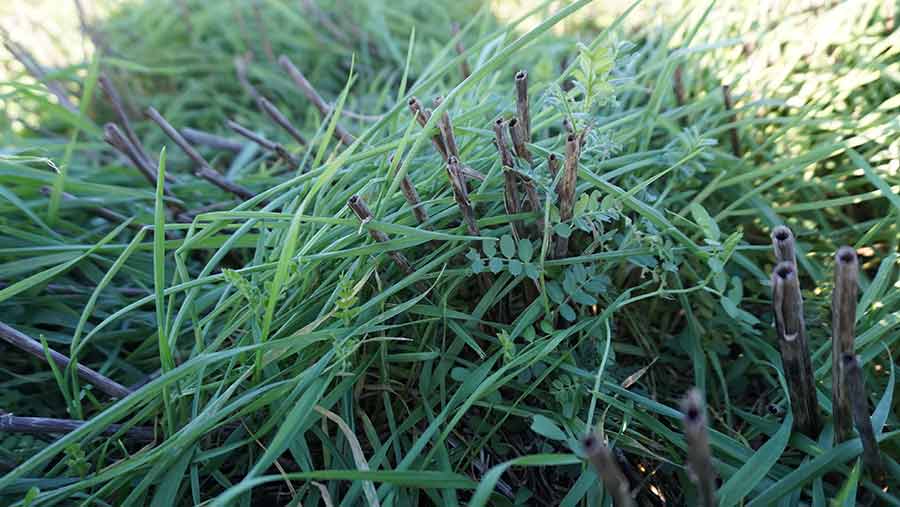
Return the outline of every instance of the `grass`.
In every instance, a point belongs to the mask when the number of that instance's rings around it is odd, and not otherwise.
[[[64,436],[0,433],[0,497],[7,505],[594,505],[610,499],[580,450],[579,437],[598,430],[616,451],[641,505],[699,505],[689,471],[680,402],[693,385],[704,393],[720,505],[900,505],[895,368],[900,307],[897,278],[898,34],[888,2],[839,3],[755,13],[755,4],[623,6],[612,16],[599,16],[590,2],[517,8],[519,19],[498,19],[489,7],[463,1],[436,8],[413,2],[218,2],[147,0],[92,22],[97,49],[92,60],[50,70],[81,110],[70,112],[23,72],[0,86],[5,111],[0,158],[0,313],[2,321],[72,358],[70,367],[54,368],[3,343],[0,410],[22,416],[87,420]],[[888,480],[880,482],[862,467],[860,439],[832,444],[829,305],[834,252],[843,244],[856,247],[861,266],[856,343]],[[817,393],[826,428],[814,439],[795,430],[770,312],[771,229],[782,223],[794,230]],[[237,140],[224,123],[230,118],[284,147],[300,162],[297,170],[248,141],[237,152],[197,147],[215,169],[256,194],[245,202],[193,175],[190,160],[141,112],[151,105],[177,128],[193,127]],[[531,102],[533,166],[519,160],[515,169],[533,182],[543,208],[508,213],[493,124],[516,115],[514,75],[527,69]],[[137,133],[161,174],[155,188],[103,142],[103,124],[116,116],[94,84],[102,70],[119,88]],[[464,222],[442,160],[431,144],[444,112],[450,116],[462,163],[485,177],[466,181],[477,231]],[[546,157],[566,158],[565,120],[583,132],[572,219],[561,222],[553,198],[564,171],[551,175]],[[308,142],[303,146],[256,107],[250,91],[235,78],[235,58],[247,55],[247,80],[281,110]],[[323,118],[278,65],[281,53],[291,58],[335,111]],[[135,391],[115,401],[78,378],[76,364],[85,364]],[[422,129],[407,108],[412,95],[428,107],[439,94],[443,100]],[[405,177],[414,184],[429,218],[420,224],[401,190]],[[162,176],[193,219],[179,222],[168,209]],[[362,224],[346,204],[353,195],[364,199],[374,216]],[[125,438],[131,427],[152,427],[157,438],[149,444]],[[128,218],[122,224],[93,214],[101,206]],[[560,236],[568,236],[568,255],[552,256]],[[340,125],[355,138],[346,145],[333,135]],[[122,425],[116,435],[96,438],[114,422]],[[414,272],[405,274],[394,252],[407,258]],[[722,85],[729,85],[733,105],[726,108]]]

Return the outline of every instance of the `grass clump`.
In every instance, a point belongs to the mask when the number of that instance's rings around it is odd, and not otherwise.
[[[846,63],[823,69],[813,56],[803,62],[815,76],[873,65],[885,74],[859,88],[822,86],[798,96],[802,71],[754,81],[734,52],[749,40],[761,51],[782,25],[741,26],[734,14],[715,10],[670,26],[629,29],[634,8],[602,28],[585,24],[579,37],[551,32],[589,2],[531,11],[520,21],[539,20],[528,32],[462,2],[442,10],[373,2],[291,5],[277,1],[233,4],[146,2],[95,27],[97,59],[47,76],[63,83],[79,111],[67,113],[43,88],[24,79],[6,85],[23,114],[13,117],[0,167],[3,202],[0,305],[3,322],[72,360],[60,366],[4,348],[3,421],[22,416],[69,420],[70,427],[36,435],[2,432],[0,494],[8,504],[191,505],[592,505],[606,497],[648,505],[740,505],[860,503],[898,505],[895,482],[863,471],[859,437],[832,444],[828,310],[834,250],[847,243],[858,248],[860,285],[855,347],[873,410],[871,430],[887,471],[898,471],[893,366],[900,301],[895,293],[897,234],[889,135],[857,137],[853,124],[890,131],[892,49],[885,47],[885,10],[868,7],[851,25],[865,36],[840,44]],[[825,430],[808,436],[796,430],[775,331],[769,273],[775,264],[768,234],[785,222],[793,229],[790,262],[801,278],[812,375]],[[118,152],[104,146],[104,122],[123,120],[95,88],[104,72],[120,92],[137,139],[120,134]],[[80,363],[130,388],[130,395],[110,397],[79,376]],[[194,142],[188,156],[179,146],[186,127],[232,142],[216,148]],[[840,6],[796,14],[811,23],[838,15]],[[232,30],[245,22],[293,30]],[[587,462],[617,464],[608,476]],[[856,106],[826,106],[838,95]],[[291,75],[290,61],[310,85]],[[323,102],[312,108],[310,86]],[[140,174],[142,155],[153,167]]]

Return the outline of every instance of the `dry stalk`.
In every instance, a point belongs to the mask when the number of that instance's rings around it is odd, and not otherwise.
[[[523,159],[530,165],[532,161],[532,157],[526,146],[526,135],[524,125],[516,118],[508,120],[507,124],[510,136],[512,140],[513,147],[515,152],[518,157]]]
[[[260,146],[264,150],[275,153],[280,159],[292,169],[298,169],[299,163],[281,144],[270,141],[232,120],[228,120],[225,125],[236,133]]]
[[[869,413],[868,404],[868,398],[866,393],[864,376],[857,357],[851,353],[846,353],[841,356],[841,365],[842,383],[850,399],[851,405],[852,418],[863,445],[863,462],[870,475],[878,481],[883,477],[883,467],[880,452]]]
[[[23,351],[45,362],[47,358],[43,345],[39,342],[19,331],[0,321],[0,338]],[[77,372],[80,377],[106,394],[114,398],[123,398],[132,393],[129,389],[88,367],[78,364]],[[71,361],[67,356],[48,348],[48,356],[62,369],[67,368]]]
[[[697,485],[699,493],[700,505],[704,507],[716,507],[715,490],[715,472],[713,468],[709,444],[706,411],[702,393],[694,387],[688,393],[682,404],[684,426],[687,445],[687,455],[690,477]]]
[[[155,167],[156,163],[146,152],[141,142],[138,138],[131,124],[122,99],[112,82],[107,75],[101,74],[98,80],[101,89],[113,107],[115,113],[124,131],[125,136],[134,148],[137,155],[139,155],[144,164]]]
[[[471,75],[471,70],[468,63],[464,58],[460,63],[460,69],[463,79],[467,79]],[[458,55],[462,56],[465,52],[465,48],[463,44],[461,39],[455,43],[455,49]],[[451,24],[451,33],[453,37],[457,37],[460,32],[460,28],[458,23],[455,22]]]
[[[22,417],[7,413],[0,413],[0,433],[20,433],[40,435],[55,434],[66,434],[79,429],[87,421],[77,420],[37,417]],[[132,441],[142,443],[155,441],[155,432],[153,427],[132,427],[124,430],[122,438]],[[124,425],[118,424],[111,424],[102,430],[98,436],[110,437],[122,431]]]
[[[146,113],[148,117],[158,125],[169,138],[179,146],[182,150],[196,165],[195,174],[220,188],[225,191],[231,193],[244,200],[248,200],[254,197],[254,194],[249,190],[228,180],[223,176],[212,168],[204,158],[182,137],[180,133],[159,114],[153,107],[147,109]]]
[[[559,158],[554,154],[552,153],[548,155],[548,170],[552,179],[556,178],[559,168]]]
[[[74,114],[79,114],[79,110],[71,101],[64,87],[58,82],[47,78],[47,72],[27,50],[19,44],[11,40],[4,31],[0,35],[3,40],[3,44],[8,51],[26,70],[32,77],[43,84],[57,99],[60,105]]]
[[[532,138],[529,105],[528,86],[527,71],[521,70],[515,74],[515,78],[517,114],[518,122],[523,131],[524,139],[525,143],[530,143]]]
[[[846,355],[853,356],[854,348],[859,266],[855,250],[847,245],[837,251],[835,256],[834,285],[832,300],[832,395],[835,444],[850,439],[852,422],[850,394],[847,390],[847,383],[841,381],[844,377],[841,371],[845,363],[842,358]]]
[[[240,152],[243,148],[243,143],[207,132],[190,128],[185,128],[181,130],[182,136],[191,143],[195,144],[204,145],[216,149],[235,152]]]
[[[449,113],[444,112],[443,116],[439,119],[438,123],[446,151],[449,157],[459,157],[459,153]],[[442,104],[443,99],[440,95],[433,100],[433,107],[437,108]]]
[[[773,229],[771,236],[776,263],[789,262],[796,265],[796,248],[794,236],[791,230],[785,226],[778,226]]]
[[[575,197],[575,192],[577,180],[577,170],[580,154],[580,146],[579,137],[574,134],[568,134],[566,142],[566,156],[564,164],[563,173],[557,189],[560,218],[560,221],[564,223],[570,221],[573,217]],[[568,253],[568,238],[560,236],[556,237],[555,258],[565,257]]]
[[[739,158],[741,157],[741,148],[738,135],[736,123],[737,121],[737,117],[733,110],[733,105],[731,95],[731,89],[729,85],[722,85],[724,106],[726,111],[730,113],[730,119],[733,125],[729,130],[729,134],[733,155]]]
[[[455,156],[451,156],[448,161],[447,168],[448,176],[455,200],[461,212],[469,234],[476,236],[480,236],[480,231],[475,216],[474,210],[468,196],[468,191],[465,180],[459,160]]]
[[[430,113],[422,108],[421,104],[416,97],[413,97],[408,100],[408,105],[416,120],[424,128],[430,118]],[[446,162],[448,156],[440,131],[432,136],[432,143],[435,149]]]
[[[353,195],[348,200],[348,205],[364,226],[373,219],[373,215],[362,197],[358,195]],[[388,255],[402,272],[408,275],[412,275],[415,271],[409,262],[403,254],[397,251],[388,251]],[[384,243],[389,241],[389,237],[383,232],[368,226],[369,235],[377,242]],[[423,282],[418,282],[413,285],[420,292],[427,292],[428,288]]]
[[[277,107],[267,99],[261,96],[258,101],[259,106],[270,119],[289,134],[295,141],[301,145],[306,145],[307,141],[299,131]]]
[[[813,438],[818,436],[820,424],[813,373],[805,328],[802,299],[796,266],[788,261],[777,264],[772,274],[772,296],[776,328],[785,376],[789,389],[796,427],[805,434]]]
[[[632,507],[636,505],[630,491],[629,483],[618,464],[612,449],[602,442],[601,437],[595,434],[590,434],[582,440],[582,449],[603,484],[605,489],[612,498],[615,507]]]
[[[302,73],[290,60],[285,54],[279,57],[278,62],[291,78],[295,84],[307,98],[319,111],[323,119],[329,116],[333,111],[332,107],[327,103],[322,98]],[[334,129],[334,136],[344,144],[348,146],[355,142],[355,138],[350,134],[337,122]]]

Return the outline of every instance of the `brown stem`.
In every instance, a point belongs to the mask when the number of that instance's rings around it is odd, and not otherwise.
[[[141,156],[138,150],[125,136],[115,123],[107,123],[104,127],[104,140],[121,153],[126,156],[152,186],[156,186],[158,175],[155,167],[150,166]]]
[[[511,168],[504,167],[503,171],[504,179],[504,200],[507,214],[514,215],[519,213],[519,197],[517,185],[517,180],[516,176]],[[510,223],[514,237],[520,238],[523,230],[523,224],[521,220],[516,220]]]
[[[543,235],[544,221],[542,207],[540,198],[533,180],[528,176],[519,171],[513,170],[521,182],[525,191],[526,201],[529,205],[529,211],[536,213],[536,224],[539,237]]]
[[[524,128],[521,123],[516,117],[508,121],[507,124],[509,132],[516,155],[531,164],[532,160],[532,157],[526,146],[526,135],[524,131]]]
[[[278,60],[283,69],[287,72],[295,84],[307,98],[319,111],[323,118],[328,117],[333,110],[330,105],[326,103],[309,82],[302,73],[290,60],[286,55],[281,55]],[[355,138],[344,129],[341,125],[336,123],[334,130],[334,136],[344,144],[348,146],[355,142]]]
[[[401,189],[405,198],[410,205],[417,222],[422,224],[428,221],[429,216],[412,181],[407,174],[401,181]]]
[[[460,69],[463,79],[467,79],[471,75],[471,70],[469,66],[467,61],[463,59],[460,64]],[[463,44],[461,39],[455,43],[455,49],[458,55],[463,55],[465,52],[465,48]],[[451,24],[451,33],[455,38],[460,33],[460,28],[458,23],[455,22]]]
[[[695,388],[691,388],[682,404],[684,426],[687,445],[687,455],[690,477],[698,486],[701,507],[716,507],[715,490],[715,472],[713,468],[709,444],[705,404],[701,392]]]
[[[80,28],[83,34],[88,37],[97,49],[101,49],[103,54],[109,56],[111,55],[118,56],[115,51],[111,50],[109,46],[102,36],[94,29],[88,21],[88,17],[82,4],[81,0],[74,0],[75,9],[79,22]]]
[[[46,361],[47,357],[42,344],[36,340],[0,321],[0,338],[38,359]],[[114,398],[123,398],[130,394],[130,390],[105,376],[81,364],[77,365],[77,373],[82,379],[95,386],[101,391]],[[48,348],[49,356],[60,368],[64,369],[68,367],[70,360],[67,356]]]
[[[474,210],[468,196],[468,191],[459,161],[455,156],[451,156],[448,161],[447,170],[449,179],[455,200],[463,216],[463,219],[467,226],[468,233],[472,235],[479,236],[480,232],[475,216]]]
[[[155,165],[151,165],[148,159],[142,157],[139,150],[135,147],[115,124],[111,123],[107,123],[104,127],[104,140],[113,147],[128,158],[132,164],[148,181],[154,189],[157,184],[158,174]],[[173,212],[177,214],[185,211],[184,207],[176,201],[166,199],[165,203]],[[168,184],[164,183],[163,191],[165,196],[175,199],[175,196]],[[170,179],[166,177],[166,182]]]
[[[794,235],[788,227],[784,226],[778,226],[773,229],[771,235],[773,247],[776,263],[789,262],[796,265],[796,248]]]
[[[524,143],[530,143],[532,138],[531,129],[531,125],[529,107],[528,84],[527,73],[525,70],[521,70],[515,74],[516,100],[518,123],[523,131]]]
[[[183,128],[181,132],[185,139],[194,144],[204,145],[216,149],[236,152],[240,152],[243,148],[243,143],[207,132],[190,128]]]
[[[37,417],[20,417],[5,413],[0,415],[0,433],[21,433],[42,435],[43,434],[65,434],[77,430],[88,421]],[[132,427],[124,430],[122,438],[143,443],[155,441],[155,430],[151,427]],[[124,425],[118,424],[111,424],[102,430],[98,436],[110,437],[122,431]]]
[[[674,92],[676,103],[678,107],[683,107],[685,103],[685,96],[682,73],[682,65],[678,64],[675,69],[673,75],[674,87]]]
[[[92,206],[85,206],[86,211],[111,223],[124,223],[128,218],[110,209],[100,206]],[[74,195],[66,192],[62,192],[62,198],[67,201],[74,202],[79,202],[83,200]],[[135,222],[131,222],[128,227],[135,230],[141,230],[145,225]],[[50,195],[51,191],[50,187],[44,186],[39,191],[44,195]]]
[[[235,195],[243,200],[248,200],[254,197],[254,194],[249,190],[228,180],[212,168],[208,163],[181,135],[173,126],[158,113],[154,108],[150,107],[146,112],[147,116],[158,125],[169,138],[179,146],[182,150],[196,165],[195,174],[222,189]]]
[[[430,113],[422,108],[421,104],[416,97],[411,97],[408,102],[408,105],[416,120],[423,128],[426,125],[430,117]],[[448,155],[441,134],[439,132],[432,136],[432,143],[435,149],[446,162]]]
[[[776,328],[786,381],[788,385],[797,428],[808,436],[815,438],[820,428],[818,408],[810,355],[805,328],[803,312],[803,303],[795,263],[783,262],[777,265],[772,274],[772,296]]]
[[[354,213],[364,225],[373,219],[373,215],[362,197],[358,195],[353,195],[348,200],[348,205]],[[400,270],[408,275],[414,273],[414,270],[407,259],[402,253],[395,251],[389,251],[388,254]],[[377,242],[381,243],[388,242],[390,238],[383,232],[368,226],[370,236]],[[417,283],[416,288],[423,292],[428,289],[422,283]]]
[[[247,93],[252,97],[254,101],[257,101],[263,97],[259,92],[250,82],[248,78],[247,69],[248,58],[244,57],[235,57],[234,62],[235,70],[238,81]]]
[[[292,169],[298,169],[299,163],[281,144],[270,141],[241,125],[231,120],[226,120],[226,126],[239,135],[257,144],[263,149],[267,151],[273,152]]]
[[[496,145],[501,158],[502,167],[506,168],[506,167],[510,168],[514,167],[514,162],[512,153],[509,148],[506,135],[503,127],[505,122],[502,118],[497,118],[493,125],[493,129],[495,136]]]
[[[616,460],[613,451],[595,434],[591,434],[582,439],[582,450],[603,484],[605,489],[612,498],[615,507],[634,507],[636,504],[631,494],[629,482],[623,473]]]
[[[349,45],[352,42],[345,32],[332,22],[328,16],[320,9],[314,0],[301,0],[303,7],[311,14],[317,18],[320,25],[327,29],[332,36],[337,40]]]
[[[867,396],[865,388],[865,381],[858,357],[851,353],[841,355],[842,371],[842,382],[852,404],[852,418],[863,445],[863,451],[862,456],[864,464],[873,478],[880,480],[883,475],[882,460],[869,413]]]
[[[258,101],[258,105],[269,118],[280,127],[290,134],[291,137],[301,145],[306,145],[307,141],[299,131],[277,107],[264,97],[260,97]]]
[[[254,0],[252,3],[252,8],[259,33],[263,43],[263,48],[266,55],[270,62],[275,62],[275,58],[272,46],[268,36],[268,31],[263,19],[260,5],[259,4],[259,0]]]
[[[733,111],[733,105],[731,95],[731,90],[729,85],[723,85],[722,88],[724,104],[726,111],[730,112],[730,121],[734,124],[738,121],[736,115]],[[734,156],[740,158],[741,156],[741,148],[737,130],[737,126],[733,125],[729,130],[730,140]]]
[[[559,158],[554,154],[552,153],[548,155],[548,170],[550,174],[552,179],[555,179],[559,169]]]
[[[94,287],[85,287],[61,284],[51,284],[44,285],[42,290],[48,294],[76,295],[85,294],[90,294],[94,291]],[[148,295],[148,291],[142,288],[130,287],[112,287],[105,289],[129,297],[142,297]],[[10,286],[10,283],[0,281],[0,290]]]
[[[449,113],[444,112],[438,123],[448,157],[459,157],[459,153]],[[437,108],[442,104],[443,99],[440,95],[433,100],[433,107]]]
[[[851,435],[851,402],[846,383],[842,381],[843,356],[854,354],[855,327],[857,304],[859,267],[856,252],[850,246],[842,246],[835,255],[834,285],[832,297],[832,375],[833,388],[832,395],[835,444],[840,443],[849,439]]]
[[[485,175],[476,170],[464,165],[460,165],[460,169],[461,173],[465,178],[470,179],[474,179],[480,181],[485,181]]]
[[[514,163],[506,138],[503,127],[504,122],[500,117],[493,123],[496,145],[500,155],[502,168],[504,176],[504,195],[505,205],[507,213],[513,215],[519,213],[519,199],[516,176],[512,170]],[[521,237],[521,233],[523,229],[523,224],[521,220],[516,220],[511,223],[512,230],[515,237]]]
[[[0,35],[4,40],[3,42],[5,47],[12,56],[23,65],[28,73],[38,81],[42,83],[58,100],[60,105],[75,114],[79,114],[79,110],[70,100],[67,93],[61,84],[53,80],[48,79],[46,71],[44,69],[24,47],[8,38],[7,34],[4,32]]]
[[[564,223],[569,221],[573,218],[574,204],[574,197],[577,180],[577,170],[580,154],[580,145],[578,136],[574,134],[568,134],[566,144],[566,156],[561,180],[558,186],[557,191],[559,198],[559,205],[560,221]],[[568,238],[560,236],[556,238],[555,258],[560,258],[565,257],[568,253]]]
[[[156,167],[156,163],[147,153],[132,127],[127,113],[120,95],[110,79],[106,74],[100,74],[98,81],[101,89],[113,107],[115,113],[124,131],[125,136],[128,140],[145,165]]]

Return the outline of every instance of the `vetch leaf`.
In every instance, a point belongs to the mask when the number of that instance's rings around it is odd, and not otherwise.
[[[519,257],[522,262],[526,263],[530,262],[533,257],[533,246],[530,240],[526,239],[521,239],[518,244],[518,251]]]
[[[698,203],[693,203],[690,207],[691,214],[702,230],[706,238],[717,242],[721,237],[721,233],[716,223],[702,205]]]
[[[483,250],[484,254],[488,257],[494,257],[496,254],[496,242],[492,240],[483,240],[482,245]]]
[[[558,304],[563,302],[565,299],[565,295],[557,282],[548,282],[546,285],[548,295],[552,301]]]
[[[572,300],[576,303],[584,305],[593,305],[597,303],[597,300],[592,296],[580,289],[576,289],[570,296]]]
[[[515,243],[511,235],[502,235],[500,242],[500,247],[502,254],[506,257],[510,259],[514,257],[516,252]]]
[[[571,306],[567,304],[563,304],[559,306],[560,313],[563,318],[570,322],[575,321],[577,317],[577,314]]]

